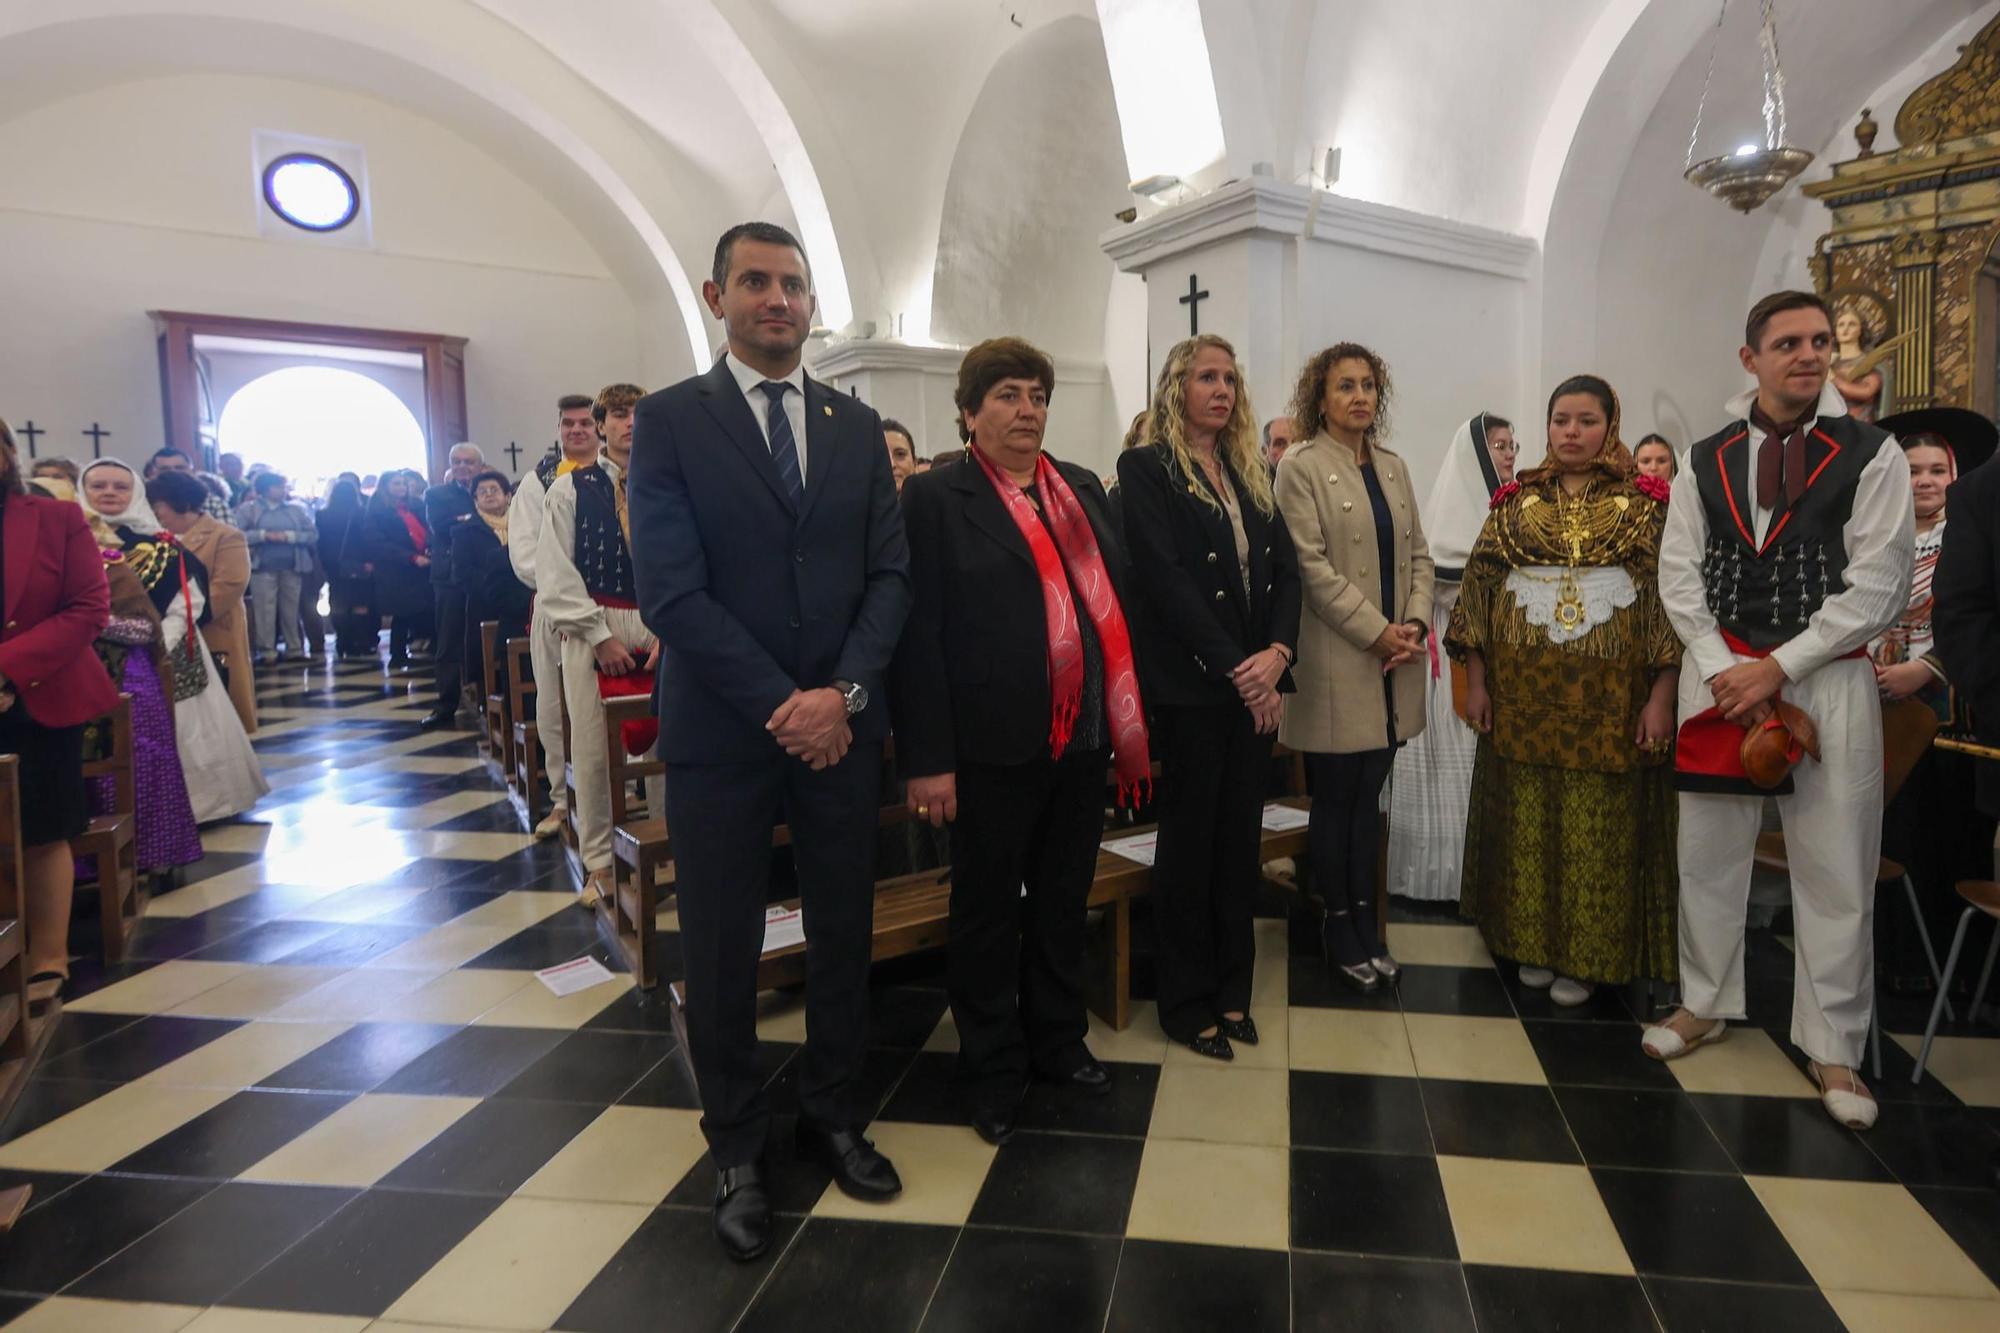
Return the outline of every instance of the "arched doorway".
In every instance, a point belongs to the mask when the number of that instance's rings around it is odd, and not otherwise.
[[[239,455],[247,465],[263,464],[289,478],[295,497],[323,499],[332,479],[347,470],[365,477],[400,468],[428,474],[426,437],[420,421],[391,389],[362,373],[330,366],[295,366],[272,371],[249,382],[230,397],[220,413],[217,431],[218,449]]]

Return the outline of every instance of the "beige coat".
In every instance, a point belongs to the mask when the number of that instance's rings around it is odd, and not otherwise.
[[[1400,457],[1378,447],[1372,452],[1377,477],[1394,520],[1395,600],[1392,617],[1379,606],[1381,589],[1375,522],[1359,463],[1348,447],[1322,434],[1288,450],[1277,471],[1276,498],[1296,548],[1303,595],[1298,661],[1293,672],[1298,692],[1288,700],[1279,738],[1287,747],[1305,752],[1354,753],[1388,747],[1391,727],[1379,659],[1369,649],[1392,620],[1429,625],[1433,598],[1433,571],[1408,470]],[[1392,672],[1395,740],[1406,740],[1423,729],[1427,655]]]
[[[256,701],[245,600],[251,572],[247,543],[240,530],[204,515],[179,539],[209,572],[208,605],[211,619],[201,632],[210,652],[227,658],[230,696],[246,733],[257,732]]]

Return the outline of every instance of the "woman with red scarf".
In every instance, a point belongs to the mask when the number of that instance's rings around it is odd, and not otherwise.
[[[408,472],[394,471],[386,474],[370,501],[363,527],[363,561],[359,572],[375,581],[375,613],[391,617],[390,668],[408,670],[410,640],[429,636],[434,598],[429,575],[433,556],[430,533],[421,512],[422,479]]]
[[[1114,769],[1121,804],[1142,798],[1152,763],[1123,592],[1128,568],[1101,484],[1089,470],[1049,459],[1042,450],[1054,375],[1048,356],[1018,338],[1000,338],[971,348],[961,366],[955,395],[966,452],[956,460],[908,480],[901,491],[916,599],[893,667],[891,695],[897,755],[915,817],[952,828],[953,861],[947,982],[960,1045],[957,1077],[974,1128],[990,1143],[1011,1138],[1029,1077],[1088,1093],[1107,1092],[1111,1076],[1087,1049],[1083,977],[1086,903],[1101,839],[1107,765]]]

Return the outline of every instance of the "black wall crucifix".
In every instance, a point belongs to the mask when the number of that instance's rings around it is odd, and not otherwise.
[[[113,433],[103,429],[94,420],[92,428],[79,432],[93,440],[93,459],[101,458],[101,439],[110,437]]]
[[[37,456],[36,447],[37,438],[47,431],[36,426],[31,418],[23,423],[18,433],[25,438],[29,456],[31,460]]]
[[[1198,305],[1201,300],[1208,299],[1210,295],[1208,291],[1198,289],[1198,279],[1191,273],[1189,279],[1189,289],[1187,294],[1178,298],[1178,303],[1188,306],[1190,315],[1190,337],[1198,335]]]
[[[510,457],[510,467],[518,473],[518,456],[522,451],[516,442],[510,440],[509,446],[503,451]]]

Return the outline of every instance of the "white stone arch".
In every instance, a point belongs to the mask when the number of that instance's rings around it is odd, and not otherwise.
[[[624,234],[613,242],[644,254],[650,278],[663,285],[682,331],[691,368],[707,365],[707,335],[693,285],[662,225],[634,186],[632,166],[644,156],[635,140],[618,141],[611,114],[595,118],[577,98],[559,109],[554,104],[569,81],[552,76],[546,54],[476,9],[455,4],[413,6],[384,0],[292,0],[281,8],[246,0],[68,0],[59,10],[30,0],[0,0],[0,68],[35,39],[52,39],[75,25],[91,25],[105,34],[158,32],[169,49],[178,26],[196,24],[220,53],[214,67],[241,68],[251,55],[267,49],[292,62],[317,58],[329,83],[349,55],[361,56],[354,68],[374,76],[378,94],[399,101],[392,71],[433,82],[442,101],[426,108],[457,129],[484,116],[476,137],[491,138],[494,124],[509,126],[527,158],[553,163],[593,192],[599,221],[613,217]],[[38,62],[40,78],[14,83],[8,99],[23,107],[39,86],[49,98],[65,92],[46,62]],[[647,193],[662,194],[662,183],[654,180]]]

